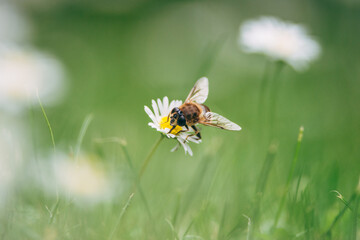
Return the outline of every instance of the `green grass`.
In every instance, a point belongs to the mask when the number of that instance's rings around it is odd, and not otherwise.
[[[68,91],[63,103],[55,107],[39,106],[31,110],[32,119],[18,116],[29,129],[28,148],[13,191],[0,209],[0,239],[177,239],[181,240],[246,239],[298,239],[309,240],[324,239],[343,240],[359,238],[359,209],[360,141],[359,83],[360,12],[355,3],[336,1],[298,1],[292,2],[276,1],[271,5],[259,0],[254,2],[244,1],[202,1],[196,2],[156,1],[140,2],[136,5],[115,4],[114,9],[104,5],[63,2],[48,8],[38,8],[31,4],[23,5],[35,27],[33,41],[37,47],[51,52],[63,62],[68,74]],[[264,65],[271,74],[277,67],[262,56],[245,54],[237,48],[236,39],[239,24],[245,19],[270,14],[308,25],[323,47],[322,57],[312,64],[308,72],[298,73],[286,65],[282,68],[277,80],[278,88],[274,93],[271,75],[262,82]],[[147,125],[150,120],[143,110],[144,105],[151,106],[151,99],[166,97],[184,100],[199,75],[206,75],[210,82],[210,93],[207,103],[212,110],[225,116],[242,126],[241,132],[229,132],[202,126],[203,143],[191,145],[195,156],[185,156],[182,148],[171,154],[175,141],[164,138],[155,151],[151,151],[158,138],[158,133]],[[36,179],[46,176],[46,167],[56,144],[56,151],[75,155],[75,159],[82,153],[90,154],[96,163],[103,167],[114,183],[114,194],[108,200],[92,205],[78,204],[67,196],[58,197],[43,189]],[[302,141],[298,141],[299,126],[304,126],[305,131]],[[276,109],[274,116],[270,116],[269,109]],[[146,168],[141,169],[150,152]],[[276,101],[268,97],[276,94]]]

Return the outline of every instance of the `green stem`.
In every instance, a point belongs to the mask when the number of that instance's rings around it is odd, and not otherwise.
[[[140,183],[141,178],[145,171],[150,161],[156,150],[160,144],[163,139],[164,139],[164,135],[162,134],[161,134],[159,139],[155,143],[152,148],[148,155],[144,161],[141,168],[139,173],[138,180]]]
[[[270,116],[269,122],[270,120],[270,139],[271,141],[273,137],[274,139],[275,131],[275,120],[277,109],[277,104],[279,88],[279,81],[278,79],[281,72],[281,71],[285,65],[284,62],[280,61],[278,62],[277,62],[275,71],[273,77],[272,84],[272,88],[270,94],[270,98],[269,103],[270,101],[270,108],[269,106],[270,111],[269,118]]]
[[[285,203],[287,194],[289,190],[290,185],[293,175],[298,159],[298,157],[302,140],[304,128],[301,126],[299,130],[298,138],[295,152],[294,156],[289,173],[286,184],[285,190],[282,197],[278,210],[276,214],[275,220],[273,228],[275,229],[276,228],[282,211]]]
[[[258,110],[257,115],[259,122],[262,118],[263,109],[264,105],[264,101],[266,93],[266,87],[267,89],[269,71],[270,67],[270,64],[267,60],[265,67],[261,81],[259,91]]]

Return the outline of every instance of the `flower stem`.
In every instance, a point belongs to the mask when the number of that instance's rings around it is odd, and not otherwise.
[[[146,169],[153,155],[163,139],[164,139],[164,135],[162,134],[161,134],[159,139],[155,143],[152,148],[148,155],[144,161],[141,168],[138,176],[139,180],[140,183],[140,180]]]
[[[259,90],[259,95],[257,116],[259,121],[262,119],[263,108],[264,106],[264,101],[266,93],[266,89],[267,89],[269,75],[270,69],[270,62],[267,61],[264,68],[263,75],[261,79]]]
[[[273,76],[272,83],[272,88],[270,94],[270,98],[269,103],[270,101],[270,108],[269,106],[270,111],[269,118],[270,116],[269,122],[270,120],[270,141],[274,138],[275,132],[275,120],[277,109],[277,104],[279,88],[279,81],[278,79],[280,75],[281,71],[285,65],[284,62],[280,61],[279,60],[276,64],[276,68]]]

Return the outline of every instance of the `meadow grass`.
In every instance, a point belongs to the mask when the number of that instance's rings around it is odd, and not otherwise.
[[[43,105],[39,98],[39,106],[32,107],[29,122],[29,137],[22,167],[19,171],[15,186],[4,201],[0,201],[0,240],[35,239],[49,240],[62,239],[142,239],[213,240],[217,239],[308,240],[314,239],[353,240],[359,238],[359,143],[359,88],[358,53],[360,36],[353,28],[359,26],[358,17],[359,11],[336,3],[301,3],[313,10],[305,13],[318,35],[325,50],[323,57],[306,72],[298,73],[286,66],[264,60],[263,56],[250,56],[237,51],[233,34],[244,17],[239,17],[238,12],[244,13],[244,5],[234,2],[205,4],[197,3],[155,3],[147,14],[140,8],[135,8],[131,14],[115,15],[105,10],[97,12],[89,6],[74,5],[42,11],[29,10],[37,31],[34,41],[39,47],[50,49],[62,59],[68,69],[70,80],[67,96],[63,104],[53,107]],[[162,137],[146,124],[150,121],[142,109],[153,99],[167,95],[171,99],[184,99],[197,78],[206,74],[210,81],[210,94],[207,103],[211,109],[242,125],[243,130],[237,133],[202,127],[203,143],[191,145],[195,156],[184,155],[183,149],[170,153],[175,141]],[[82,154],[87,153],[93,162],[100,165],[113,184],[112,195],[94,203],[83,202],[60,191],[47,191],[39,179],[46,179],[55,147],[57,152],[65,152],[75,161],[81,162]],[[268,7],[278,13],[278,6],[247,3],[248,14],[259,15]],[[299,13],[291,3],[280,2],[295,16]],[[306,129],[304,136],[298,130],[300,125]],[[338,18],[338,24],[328,24]],[[339,36],[353,36],[348,39]]]

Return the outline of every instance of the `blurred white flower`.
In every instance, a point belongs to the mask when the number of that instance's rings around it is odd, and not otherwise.
[[[26,21],[20,11],[14,6],[10,4],[6,1],[0,1],[0,42],[21,42],[26,38],[29,31],[29,27]]]
[[[163,100],[157,99],[157,103],[155,100],[152,100],[152,107],[154,111],[153,113],[148,106],[144,106],[145,113],[146,112],[152,121],[148,123],[148,125],[165,135],[169,138],[176,138],[178,141],[177,145],[170,151],[176,151],[181,144],[185,150],[185,154],[188,153],[192,156],[193,152],[188,144],[190,141],[196,143],[200,143],[201,141],[196,135],[192,136],[193,132],[189,132],[185,127],[176,126],[172,131],[172,133],[168,133],[172,127],[169,120],[168,116],[171,110],[175,107],[179,107],[183,102],[179,100],[174,100],[169,103],[168,97],[164,97]]]
[[[14,123],[5,122],[3,117],[0,124],[0,207],[8,200],[15,187],[15,183],[17,179],[17,174],[21,166],[23,158],[23,144],[22,144],[24,136],[20,135],[19,126],[14,125]]]
[[[8,45],[0,45],[0,108],[14,112],[18,112],[32,104],[38,104],[37,95],[37,90],[41,100],[45,105],[55,103],[59,100],[63,93],[64,87],[64,75],[62,67],[58,61],[50,56],[33,50],[23,49]]]
[[[111,196],[112,185],[109,177],[101,165],[94,162],[92,157],[87,155],[82,155],[76,160],[62,153],[60,154],[56,154],[53,160],[53,167],[50,175],[45,183],[47,188],[53,191],[58,187],[61,194],[70,196],[76,203],[94,203],[106,200]],[[51,181],[54,177],[55,182]]]
[[[251,20],[244,22],[240,28],[239,43],[243,50],[250,53],[261,53],[266,55],[275,60],[281,60],[292,66],[296,70],[300,71],[306,69],[311,61],[315,60],[319,55],[321,51],[320,45],[312,38],[308,35],[306,30],[303,26],[280,20],[274,17],[262,17],[256,20]]]

